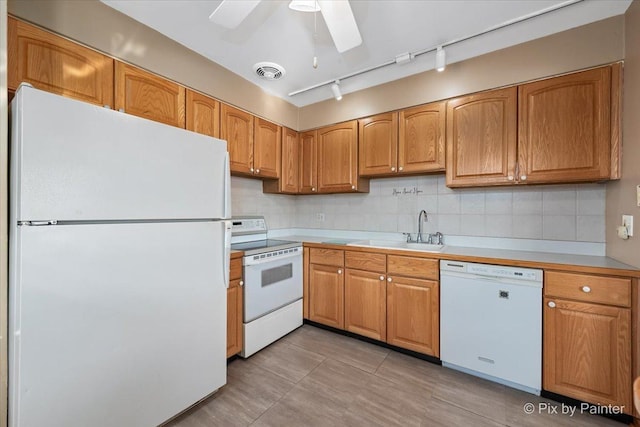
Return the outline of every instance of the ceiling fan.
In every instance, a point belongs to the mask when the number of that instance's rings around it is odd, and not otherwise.
[[[363,42],[348,0],[294,0],[290,2],[289,7],[295,10],[309,12],[321,12],[337,49],[341,53],[358,46]],[[223,0],[209,17],[210,21],[229,29],[234,29],[254,10],[261,0]]]

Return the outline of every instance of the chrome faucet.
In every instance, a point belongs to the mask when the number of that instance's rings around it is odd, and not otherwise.
[[[423,242],[422,233],[422,227],[423,221],[427,220],[428,219],[426,210],[422,210],[419,212],[418,221],[418,233],[416,238],[416,242],[420,243]],[[423,214],[424,216],[424,220],[422,218]]]

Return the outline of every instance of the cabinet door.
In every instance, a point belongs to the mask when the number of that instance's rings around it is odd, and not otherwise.
[[[219,139],[220,133],[220,104],[217,100],[187,89],[186,94],[186,129],[192,131],[214,137]]]
[[[309,319],[313,321],[344,330],[344,278],[343,269],[339,267],[312,264],[310,265],[309,286]]]
[[[517,107],[516,102],[517,92],[516,87],[490,91],[458,98],[447,102],[447,132],[446,185],[452,187],[500,185],[513,183],[516,159],[516,131]]]
[[[280,180],[280,191],[286,193],[298,193],[300,182],[300,141],[297,132],[285,127],[282,138],[282,154]]]
[[[382,341],[386,340],[386,276],[380,273],[351,269],[345,269],[344,311],[345,330]]]
[[[400,111],[398,169],[399,173],[410,173],[440,171],[445,170],[445,158],[446,102],[438,102]]]
[[[243,175],[253,175],[254,170],[253,163],[254,117],[250,114],[227,105],[223,103],[221,106],[221,129],[220,138],[226,140],[230,159],[230,166],[231,172]]]
[[[12,18],[8,18],[8,88],[15,90],[21,82],[27,82],[39,89],[99,105],[113,107],[113,84],[114,60],[100,53]]]
[[[359,174],[362,176],[372,176],[393,174],[397,172],[398,128],[398,113],[386,113],[358,120],[358,130]]]
[[[308,194],[317,192],[317,130],[300,133],[300,192]]]
[[[543,363],[543,389],[592,403],[604,405],[624,405],[626,413],[631,413],[631,324],[630,309],[576,302],[554,298],[545,298],[544,314]]]
[[[161,77],[135,67],[116,61],[115,68],[115,108],[130,114],[185,129],[185,88]]]
[[[323,193],[348,192],[357,190],[358,177],[357,172],[357,121],[352,121],[324,128],[318,130],[317,150],[318,154],[318,191]]]
[[[240,284],[241,282],[240,278],[235,280],[231,280],[227,292],[227,357],[230,357],[242,351],[243,341],[243,327],[242,323],[243,303],[243,288]]]
[[[610,178],[611,154],[611,67],[606,67],[544,80],[519,86],[519,127],[518,131],[519,171],[519,181],[532,183],[586,181],[605,179]]]
[[[281,127],[275,124],[260,118],[254,118],[254,172],[257,176],[269,178],[278,178],[280,172],[281,150]]]
[[[421,353],[439,357],[439,284],[435,281],[406,278],[392,276],[387,284],[387,343]]]

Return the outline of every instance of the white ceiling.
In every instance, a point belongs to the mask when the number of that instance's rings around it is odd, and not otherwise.
[[[222,0],[101,0],[106,4],[171,38],[261,87],[266,91],[298,106],[308,105],[333,97],[329,85],[291,97],[289,93],[393,60],[400,54],[428,49],[459,38],[478,33],[497,25],[564,3],[572,3],[565,0],[447,0],[428,1],[412,0],[351,0],[352,9],[363,39],[362,45],[341,54],[338,53],[320,13],[317,14],[317,35],[314,39],[314,14],[294,11],[288,8],[289,1],[263,0],[237,28],[230,30],[212,23],[208,18]],[[585,0],[549,13],[446,48],[447,63],[456,62],[561,31],[624,13],[632,0]],[[426,53],[403,65],[396,64],[341,81],[341,89],[344,94],[380,84],[434,68],[434,53]],[[267,61],[279,63],[286,71],[285,77],[277,81],[266,81],[253,74],[253,63]],[[319,58],[317,70],[312,65],[314,54]]]

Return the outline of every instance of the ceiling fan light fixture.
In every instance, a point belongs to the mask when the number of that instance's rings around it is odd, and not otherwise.
[[[446,66],[446,54],[444,49],[442,46],[438,46],[436,52],[435,63],[435,67],[438,72],[441,72],[445,70]]]
[[[336,101],[340,101],[342,98],[342,94],[340,90],[339,84],[340,84],[339,80],[337,80],[331,85],[331,89],[333,93],[334,97]]]
[[[316,0],[292,0],[289,4],[289,8],[296,11],[303,12],[316,12],[320,11],[320,6]]]

